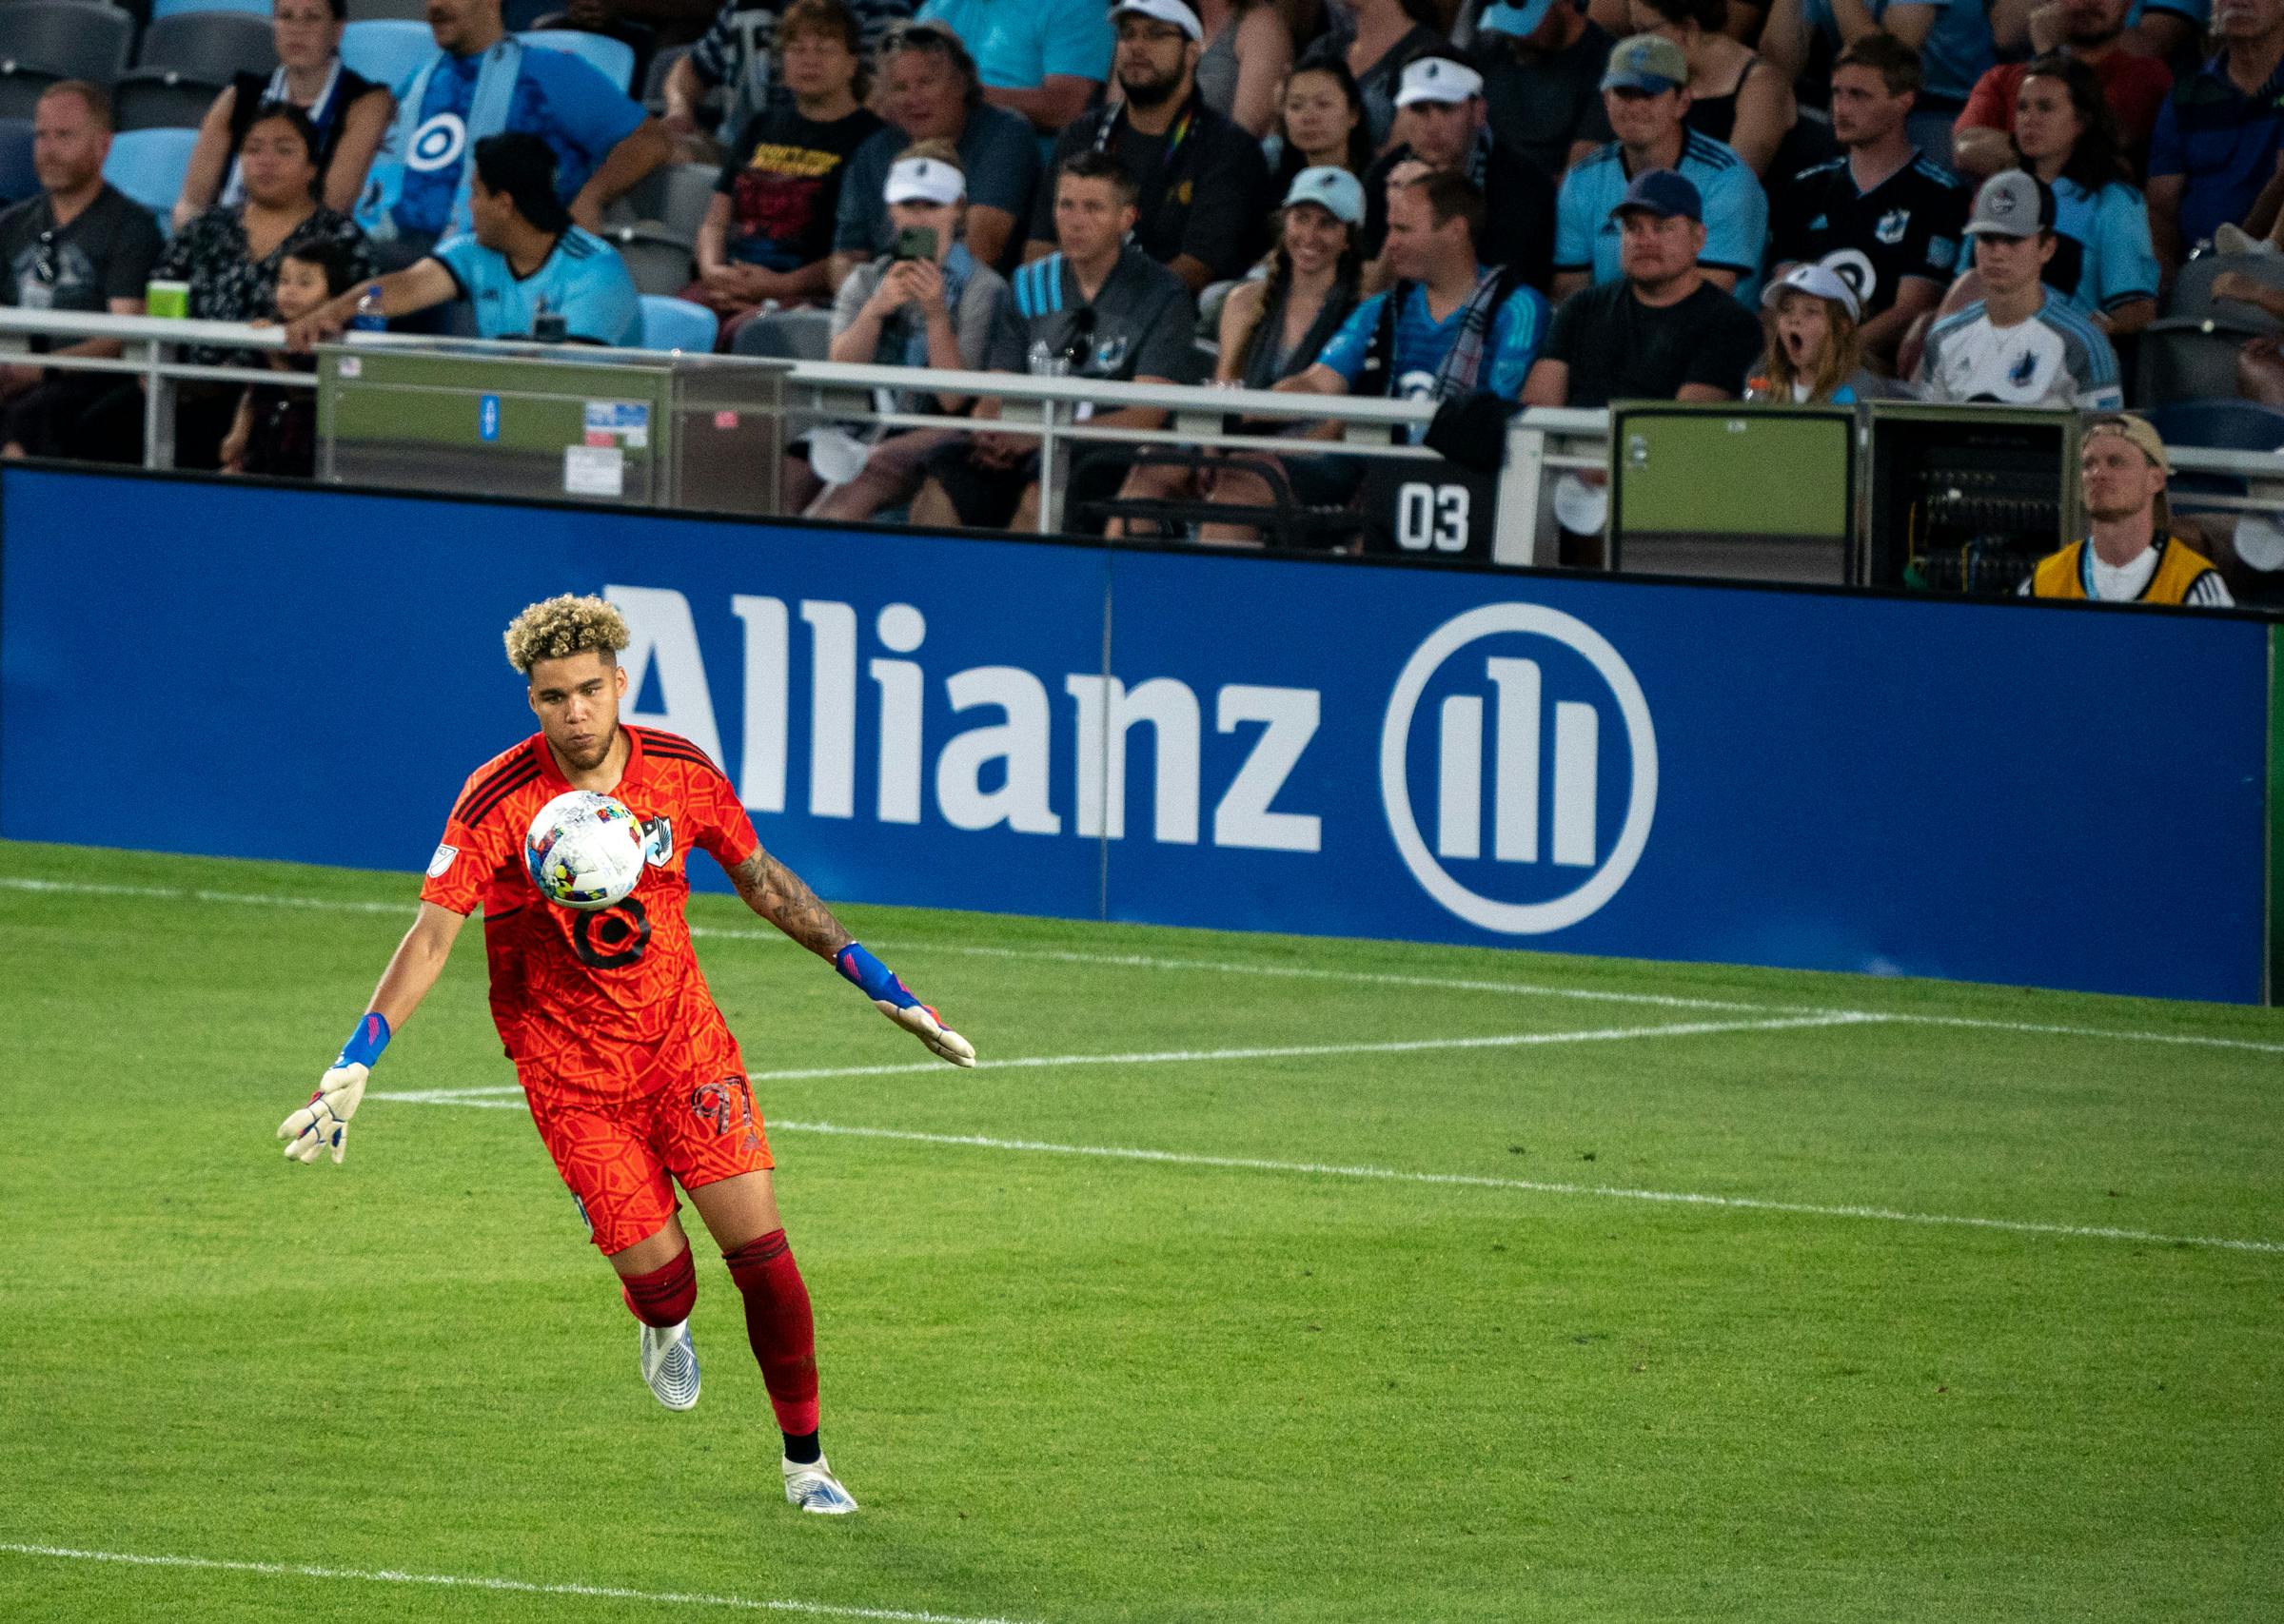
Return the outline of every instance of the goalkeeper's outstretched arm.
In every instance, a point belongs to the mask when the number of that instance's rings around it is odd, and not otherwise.
[[[974,1066],[975,1050],[964,1037],[943,1025],[935,1009],[919,1002],[891,970],[859,944],[799,877],[765,851],[758,848],[752,856],[729,869],[729,877],[747,905],[796,942],[830,961],[841,974],[866,993],[882,1014],[919,1039],[934,1054],[955,1066]]]
[[[395,1031],[405,1024],[438,980],[465,918],[434,903],[423,902],[415,923],[395,950],[367,1008],[333,1066],[325,1073],[307,1105],[294,1111],[280,1125],[277,1136],[286,1141],[285,1155],[290,1160],[312,1164],[328,1149],[336,1164],[345,1158],[346,1128],[361,1101],[365,1080]]]

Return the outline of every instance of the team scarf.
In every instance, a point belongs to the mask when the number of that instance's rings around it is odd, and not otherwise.
[[[375,159],[365,191],[355,213],[358,223],[375,241],[393,241],[398,234],[393,213],[402,196],[406,167],[423,120],[421,111],[431,78],[447,54],[440,50],[414,74],[399,102],[398,113]],[[478,141],[504,130],[525,48],[510,33],[484,52],[468,112],[458,160],[461,169],[448,221],[440,238],[471,229],[470,190],[474,171],[473,149]]]
[[[1483,272],[1476,287],[1461,310],[1459,331],[1436,372],[1431,396],[1437,401],[1458,399],[1478,389],[1489,348],[1488,339],[1494,314],[1499,305],[1504,271],[1500,266]]]

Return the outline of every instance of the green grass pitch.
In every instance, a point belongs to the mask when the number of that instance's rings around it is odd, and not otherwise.
[[[377,1074],[342,1166],[290,1167],[270,1136],[337,1047],[410,915],[413,881],[393,875],[2,845],[0,862],[0,1620],[637,1620],[770,1615],[1082,1621],[2271,1619],[2284,1615],[2284,1023],[2273,1012],[1905,982],[851,908],[850,924],[980,1047],[984,1069],[937,1067],[833,975],[721,896],[694,903],[707,973],[758,1076],[793,1240],[817,1304],[827,1448],[864,1509],[853,1519],[803,1518],[781,1501],[774,1430],[727,1273],[699,1241],[701,1405],[671,1416],[640,1385],[630,1321],[520,1108],[377,1096],[504,1086],[473,934]]]

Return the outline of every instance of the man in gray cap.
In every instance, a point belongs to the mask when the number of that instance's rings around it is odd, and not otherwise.
[[[2020,168],[1992,176],[1979,190],[1965,232],[1972,241],[1984,298],[1931,327],[1915,380],[1923,400],[1939,402],[1979,401],[2023,405],[2057,403],[2096,410],[2117,410],[2122,403],[2117,359],[2105,333],[2041,281],[2041,270],[2056,251],[2054,193],[2045,184]]]
[[[2022,596],[2049,598],[2230,607],[2234,598],[2213,564],[2172,534],[2165,492],[2171,469],[2163,442],[2151,423],[2136,416],[2117,412],[2089,421],[2081,440],[2081,499],[2091,523],[2088,538],[2042,559],[2019,589]]]
[[[1711,226],[1701,259],[1704,275],[1721,289],[1732,289],[1747,303],[1756,297],[1767,234],[1767,199],[1754,173],[1731,147],[1686,127],[1689,68],[1679,47],[1661,34],[1643,33],[1624,39],[1613,49],[1602,82],[1605,111],[1617,138],[1569,170],[1563,182],[1558,205],[1554,292],[1557,302],[1589,284],[1616,283],[1623,273],[1617,211],[1631,182],[1651,170],[1677,170],[1702,198],[1701,219]]]

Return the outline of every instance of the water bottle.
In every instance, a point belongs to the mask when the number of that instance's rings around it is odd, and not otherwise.
[[[387,322],[382,311],[382,291],[379,282],[366,284],[361,293],[348,325],[350,331],[378,332],[386,330]]]

